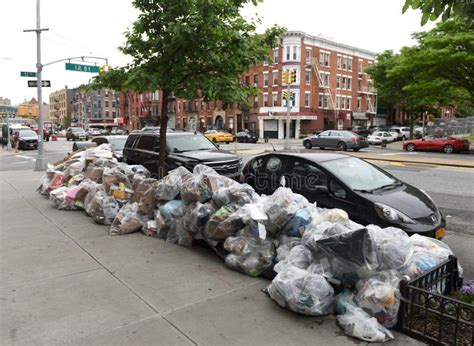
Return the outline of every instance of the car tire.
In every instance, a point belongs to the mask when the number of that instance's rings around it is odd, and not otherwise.
[[[213,137],[212,142],[217,143],[217,141],[215,137],[214,139]]]
[[[337,150],[342,151],[346,151],[347,149],[347,147],[345,143],[343,142],[339,142],[337,145]]]
[[[322,150],[326,149],[323,147],[318,148],[321,150]]]
[[[229,144],[231,142],[227,141],[226,144]]]
[[[66,140],[69,141],[69,137],[66,137]]]
[[[454,147],[452,145],[448,144],[443,147],[443,151],[448,154],[453,153],[454,151]]]
[[[357,152],[361,149],[359,148],[354,148],[353,151],[355,152]]]
[[[410,145],[409,143],[406,147],[406,149],[408,152],[412,152],[416,151],[416,147],[415,144],[410,143]]]
[[[312,145],[311,141],[305,141],[303,144],[306,149],[312,149]]]

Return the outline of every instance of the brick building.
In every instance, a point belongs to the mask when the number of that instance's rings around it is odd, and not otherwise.
[[[290,137],[298,138],[302,135],[333,127],[342,129],[354,126],[368,126],[374,123],[376,111],[376,91],[371,85],[371,81],[363,71],[368,65],[374,63],[375,53],[335,42],[319,36],[311,36],[294,30],[282,35],[280,47],[271,52],[271,62],[266,62],[252,68],[243,75],[243,83],[251,84],[259,89],[259,94],[251,99],[250,106],[234,105],[223,109],[221,101],[183,100],[178,98],[172,102],[169,109],[169,127],[202,130],[210,128],[223,128],[234,132],[244,129],[258,132],[260,137],[284,138],[286,129],[286,100],[282,96],[287,87],[282,82],[283,71],[293,69],[297,71],[296,81],[290,87],[295,96],[291,104]],[[122,93],[121,97],[122,115],[129,128],[134,129],[142,127],[146,123],[157,124],[160,114],[161,108],[161,93],[157,91],[142,94]]]

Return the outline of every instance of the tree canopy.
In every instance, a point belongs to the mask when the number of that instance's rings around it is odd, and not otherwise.
[[[471,27],[474,16],[474,3],[470,0],[406,0],[402,10],[404,14],[409,8],[422,10],[421,25],[425,25],[430,19],[432,21],[437,20],[441,16],[441,21],[446,21],[451,18],[457,18],[463,21]]]
[[[170,96],[188,99],[201,98],[205,100],[218,99],[228,104],[234,102],[249,103],[249,96],[255,91],[242,83],[242,73],[265,60],[269,55],[270,49],[279,44],[279,36],[284,32],[283,28],[274,26],[262,34],[256,34],[256,20],[247,20],[239,13],[243,6],[250,3],[255,5],[262,0],[220,0],[216,1],[202,0],[134,0],[133,5],[141,12],[131,29],[125,33],[126,43],[119,49],[132,58],[132,62],[126,66],[113,69],[96,77],[93,81],[93,87],[106,87],[118,90],[131,90],[139,92],[152,91],[160,89],[163,93],[160,136],[163,143],[166,137],[167,111]],[[165,150],[163,145],[160,152],[160,167],[164,167]]]
[[[396,107],[411,114],[415,114],[424,111],[435,113],[444,106],[462,107],[466,110],[474,105],[474,34],[466,23],[459,20],[451,20],[439,23],[434,29],[428,32],[414,33],[413,37],[419,42],[415,46],[402,48],[399,54],[387,51],[377,56],[377,62],[365,71],[371,75],[378,90],[378,101],[379,107],[389,110]]]

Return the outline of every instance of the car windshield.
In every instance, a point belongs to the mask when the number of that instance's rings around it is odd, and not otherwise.
[[[360,159],[351,157],[323,162],[320,164],[353,190],[372,191],[384,187],[391,186],[399,182],[387,174],[368,163]]]
[[[75,133],[80,132],[85,132],[84,129],[80,128],[72,128],[72,130],[71,128],[72,132],[77,132]]]
[[[111,146],[113,151],[116,151],[123,150],[127,137],[123,137],[125,138],[109,138],[108,141]]]
[[[375,132],[374,131],[373,136],[383,136],[384,133],[382,132]]]
[[[184,152],[202,150],[214,150],[216,149],[215,145],[202,135],[187,135],[185,136],[171,136],[167,137],[167,142],[170,152]]]
[[[20,137],[37,137],[37,136],[36,132],[35,132],[31,130],[24,130],[20,131]]]

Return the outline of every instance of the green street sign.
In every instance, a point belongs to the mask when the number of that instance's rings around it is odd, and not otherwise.
[[[70,63],[66,63],[65,66],[66,70],[77,71],[81,72],[85,72],[98,73],[99,71],[99,66],[95,66],[85,65]]]
[[[37,73],[35,72],[31,72],[21,71],[21,77],[37,77]]]

